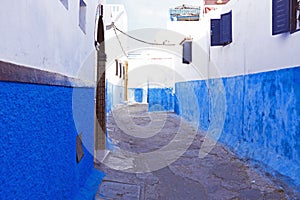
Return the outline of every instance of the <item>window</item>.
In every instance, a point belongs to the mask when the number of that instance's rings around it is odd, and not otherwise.
[[[125,80],[125,66],[123,66],[123,80]]]
[[[68,10],[68,0],[60,0],[64,7]]]
[[[82,0],[80,0],[79,15],[79,26],[84,33],[86,33],[86,3]]]
[[[273,0],[272,5],[272,35],[275,35],[288,32],[292,33],[296,31],[300,30],[300,0]]]
[[[211,46],[224,46],[229,44],[232,43],[232,12],[230,11],[229,13],[223,14],[221,15],[221,19],[211,19]]]
[[[292,31],[296,31],[300,30],[300,0],[293,0],[292,3],[292,15],[291,17],[292,21],[291,26],[292,24]]]
[[[185,64],[190,64],[192,61],[192,41],[185,41],[183,44],[183,61],[181,61]]]
[[[119,63],[119,78],[123,77],[122,76],[122,63]]]
[[[118,65],[118,61],[119,60],[115,59],[116,69],[116,76],[118,76],[118,67],[119,63]]]
[[[221,45],[220,38],[220,19],[211,19],[211,46],[219,46]]]
[[[230,11],[229,13],[228,13],[221,15],[220,28],[220,40],[221,44],[226,45],[232,42],[232,15]]]

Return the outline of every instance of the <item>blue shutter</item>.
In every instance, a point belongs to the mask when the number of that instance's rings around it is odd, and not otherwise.
[[[82,0],[80,0],[80,7],[86,7],[86,3]]]
[[[220,28],[220,43],[224,45],[228,44],[232,42],[232,12],[230,11],[229,13],[223,14],[221,15]]]
[[[190,64],[192,61],[192,42],[190,41],[185,41],[183,44],[183,63],[188,64]]]
[[[272,5],[272,35],[276,35],[281,33],[288,32],[290,29],[290,0],[273,0]]]
[[[211,46],[217,46],[221,45],[220,40],[220,19],[211,19]]]

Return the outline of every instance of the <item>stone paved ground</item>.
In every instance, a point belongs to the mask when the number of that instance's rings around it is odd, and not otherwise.
[[[103,152],[98,152],[99,156],[97,168],[105,172],[107,175],[100,186],[95,199],[116,199],[133,200],[137,199],[144,200],[190,200],[194,199],[201,200],[248,200],[264,200],[299,199],[294,192],[283,184],[275,184],[275,179],[249,166],[248,163],[239,159],[231,152],[227,150],[221,145],[217,143],[208,154],[203,158],[199,158],[199,150],[205,139],[203,133],[199,133],[195,136],[191,133],[196,130],[189,124],[173,113],[146,113],[147,108],[146,105],[133,105],[121,107],[115,110],[108,118],[108,133],[116,147],[113,152],[106,152],[105,158]],[[157,170],[162,164],[172,160],[172,156],[181,151],[184,139],[180,138],[176,138],[176,134],[180,135],[180,131],[184,132],[185,137],[193,136],[193,142],[180,158],[169,165]],[[172,149],[161,150],[161,148],[171,143],[171,141],[175,141],[176,150]],[[151,152],[162,150],[157,154],[152,156]],[[140,158],[139,155],[151,155]]]

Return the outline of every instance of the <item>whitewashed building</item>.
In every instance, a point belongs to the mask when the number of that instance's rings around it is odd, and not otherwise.
[[[225,5],[220,6],[217,10],[209,12],[200,22],[168,22],[168,28],[174,31],[193,38],[192,45],[192,61],[189,65],[179,62],[175,62],[175,69],[186,75],[186,79],[179,80],[175,85],[175,96],[178,101],[174,107],[174,111],[185,118],[195,123],[211,137],[221,142],[231,149],[238,153],[241,157],[257,161],[268,167],[269,173],[277,172],[290,178],[290,184],[298,187],[300,183],[299,175],[300,170],[299,128],[298,123],[299,115],[299,94],[300,90],[299,79],[300,57],[296,54],[300,50],[299,13],[299,1],[293,0],[289,1],[231,0]],[[194,91],[195,100],[186,94],[190,91]]]
[[[23,1],[13,0],[5,0],[1,2],[0,15],[0,44],[0,97],[1,109],[0,114],[1,140],[0,147],[1,151],[0,160],[0,199],[81,199],[90,198],[97,188],[85,189],[87,180],[100,182],[104,174],[93,169],[94,159],[93,153],[94,145],[94,112],[95,86],[94,82],[95,60],[94,36],[96,9],[99,1],[89,0],[48,0],[44,1],[30,0]]]

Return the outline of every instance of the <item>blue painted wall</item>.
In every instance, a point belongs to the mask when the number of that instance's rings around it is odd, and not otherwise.
[[[148,105],[148,109],[150,112],[157,111],[174,111],[174,99],[173,88],[148,88],[147,99]]]
[[[208,129],[209,125],[209,106],[208,93],[206,81],[191,81],[187,82],[177,83],[175,85],[175,101],[174,112],[183,117],[187,120],[190,121],[195,121],[194,117],[194,113],[196,110],[200,111],[197,123],[199,124],[199,128],[206,131]],[[201,97],[203,98],[198,98]]]
[[[89,130],[93,130],[94,100],[94,88],[88,88],[81,89],[82,101],[82,105],[85,105],[85,112],[76,116],[85,122],[77,125],[79,130],[77,130],[73,119],[72,98],[73,89],[68,87],[49,86],[41,85],[6,82],[0,82],[0,129],[1,133],[0,152],[0,199],[74,199],[77,194],[85,184],[93,169],[93,157],[84,147],[85,155],[79,164],[76,163],[76,137],[78,132],[82,132],[85,145],[93,144],[93,141],[87,139],[94,133]]]
[[[106,84],[106,112],[107,114],[112,110],[113,106],[113,87],[115,86],[107,81]]]
[[[115,85],[107,81],[106,84],[106,111],[108,115],[109,113],[116,105],[120,104],[124,104],[124,87],[122,86]]]
[[[136,102],[141,103],[143,102],[143,89],[141,88],[135,88],[134,91],[134,98]]]
[[[278,172],[292,180],[290,183],[300,186],[300,86],[300,67],[256,74],[222,79],[225,91],[227,108],[224,128],[221,137],[219,141],[237,152],[241,157],[248,158],[258,161],[267,166],[269,170]],[[199,129],[206,130],[210,124],[210,119],[213,114],[210,108],[211,104],[207,85],[205,81],[192,81],[175,84],[176,91],[175,112],[190,121],[199,121]],[[188,90],[193,90],[198,97],[198,102],[191,102],[186,94]],[[200,115],[199,119],[193,119],[194,107],[198,107]]]

